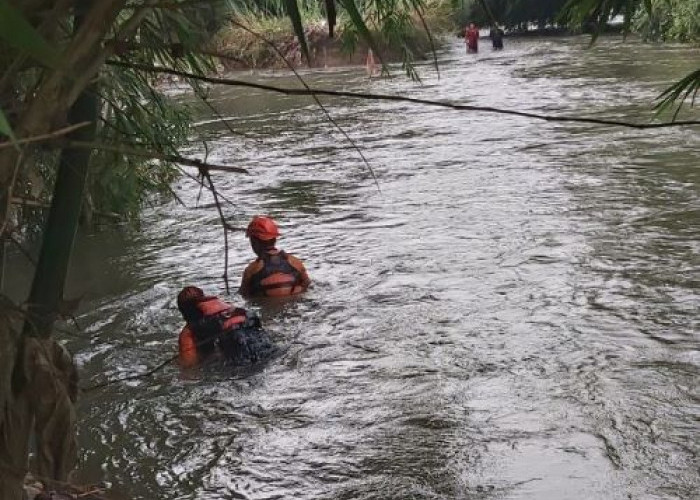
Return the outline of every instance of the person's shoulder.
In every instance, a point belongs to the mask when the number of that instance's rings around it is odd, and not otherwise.
[[[254,273],[258,271],[262,268],[264,264],[260,258],[256,258],[256,259],[250,261],[247,265],[244,271],[244,274],[250,273]]]
[[[294,255],[293,254],[285,253],[287,259],[290,263],[291,264],[295,266],[301,266],[303,267],[304,265],[301,259],[300,259]]]

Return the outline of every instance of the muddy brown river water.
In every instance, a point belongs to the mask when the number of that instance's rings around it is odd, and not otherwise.
[[[236,136],[202,111],[196,132],[209,143],[209,160],[247,167],[252,175],[214,174],[215,183],[236,206],[225,205],[226,215],[240,227],[255,213],[273,214],[281,224],[283,248],[305,259],[315,286],[298,302],[254,305],[285,353],[247,375],[214,368],[184,378],[174,364],[144,380],[118,384],[83,395],[80,405],[81,478],[110,481],[124,498],[197,499],[694,499],[700,490],[700,128],[643,131],[432,109],[409,104],[323,99],[331,113],[357,142],[377,172],[381,193],[355,153],[310,100],[247,90],[212,88],[212,102],[232,123]],[[173,300],[180,286],[197,283],[212,293],[223,294],[223,241],[217,213],[205,192],[197,210],[166,202],[145,210],[140,229],[82,236],[77,244],[70,291],[88,293],[78,320],[90,335],[68,339],[86,384],[146,369],[173,353],[181,322]],[[506,40],[506,51],[468,56],[457,41],[440,53],[441,78],[428,66],[421,67],[422,86],[400,77],[370,81],[359,68],[318,71],[304,75],[316,87],[389,93],[555,114],[649,120],[651,99],[669,82],[699,66],[700,50],[678,45],[650,46],[607,38],[588,51],[586,38]],[[236,282],[251,254],[243,234],[233,235],[230,272]],[[291,76],[279,73],[242,76],[277,85],[297,85]],[[197,185],[185,179],[175,189],[189,206],[196,204]]]

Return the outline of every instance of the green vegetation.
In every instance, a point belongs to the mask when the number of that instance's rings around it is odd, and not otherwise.
[[[697,42],[700,38],[700,0],[620,0],[611,2],[571,0],[452,0],[457,22],[462,26],[469,22],[475,22],[481,25],[491,25],[493,17],[500,24],[509,29],[527,29],[529,24],[533,24],[540,28],[557,25],[568,26],[575,30],[595,28],[619,15],[624,18],[624,26],[627,30],[637,32],[646,40],[673,40],[687,42]]]
[[[593,32],[593,42],[610,22],[621,16],[623,33],[634,31],[640,34],[645,41],[675,41],[700,43],[700,0],[549,0],[545,1],[529,0],[453,0],[455,15],[460,26],[472,21],[486,26],[495,22],[510,29],[528,29],[530,22],[542,27],[553,25],[566,26],[575,31],[583,30]],[[683,101],[693,102],[700,87],[700,69],[690,74],[669,88],[658,98],[657,109],[663,111],[672,107],[678,102],[674,115],[675,119]]]
[[[700,42],[700,0],[650,0],[650,10],[644,9],[638,9],[633,22],[634,30],[640,34],[646,41],[663,41]]]
[[[290,21],[279,2],[263,2],[259,5],[242,5],[232,10],[224,25],[211,42],[216,52],[225,56],[221,60],[225,69],[287,67],[281,53],[287,61],[299,67],[303,61],[302,49]],[[300,7],[300,17],[303,22],[305,37],[310,47],[310,54],[313,61],[317,59],[316,49],[319,42],[327,40],[328,35],[327,16],[318,2],[303,2]]]
[[[308,47],[311,66],[329,66],[364,62],[368,47],[375,43],[375,50],[387,61],[402,61],[404,70],[412,77],[418,76],[412,71],[412,61],[429,57],[435,42],[430,34],[454,30],[449,2],[438,0],[423,2],[392,0],[362,2],[362,18],[352,14],[352,10],[345,9],[338,11],[332,31],[325,2],[313,1],[301,2],[299,11]],[[284,67],[290,62],[296,66],[304,64],[303,47],[297,39],[293,25],[284,14],[283,2],[270,0],[252,5],[245,5],[233,10],[224,26],[214,39],[213,44],[217,52],[226,56],[221,61],[227,69],[249,68]]]
[[[474,22],[480,25],[491,25],[494,18],[501,25],[509,29],[527,29],[528,23],[533,23],[541,27],[556,23],[559,13],[569,0],[453,0],[457,22],[462,26],[470,22]]]
[[[97,75],[98,83],[94,90],[101,102],[98,126],[93,140],[99,144],[119,145],[162,154],[175,155],[188,136],[190,119],[188,110],[165,96],[151,75],[110,65],[102,65]],[[206,27],[211,27],[212,8],[191,7],[184,10],[154,10],[145,16],[136,36],[132,35],[111,42],[110,54],[104,54],[113,60],[131,63],[153,63],[203,74],[214,70],[214,63],[198,49],[210,38]],[[146,155],[131,155],[98,148],[92,158],[85,194],[84,221],[90,221],[102,214],[127,218],[137,215],[140,207],[150,194],[168,192],[177,172],[174,162],[152,160]],[[50,205],[55,177],[58,148],[28,148],[24,149],[23,161],[13,181],[13,196],[23,201],[14,213],[14,225],[28,229],[40,228],[45,214],[45,207]],[[24,66],[10,64],[0,86],[0,109],[5,109],[11,124],[20,130],[22,114],[32,104],[23,98],[46,77],[46,70],[26,62]],[[64,111],[55,101],[50,104],[45,114],[58,113],[60,124]],[[65,45],[65,33],[56,31],[51,46]],[[131,19],[129,9],[124,9],[115,17],[123,24]],[[0,46],[0,54],[9,60],[18,53]],[[35,127],[43,132],[47,124],[35,123]]]
[[[646,16],[650,19],[656,19],[663,13],[657,9],[658,3],[653,0],[621,0],[611,3],[606,0],[570,0],[562,12],[562,18],[575,25],[579,25],[586,21],[595,23],[599,27],[595,34],[599,33],[601,27],[620,14],[624,17],[624,24],[626,28],[631,27],[633,16],[637,13],[644,13],[639,16]],[[678,103],[673,116],[674,120],[683,103],[688,101],[693,105],[700,86],[700,68],[671,86],[658,97],[656,107],[660,112],[671,108]],[[691,20],[688,25],[692,27],[685,37],[696,42],[700,39],[700,35],[697,31],[700,2],[696,0],[677,0],[677,3],[668,3],[673,8],[663,11],[666,15],[681,15],[687,7]],[[673,31],[674,23],[662,24],[667,33],[679,33],[684,30]]]

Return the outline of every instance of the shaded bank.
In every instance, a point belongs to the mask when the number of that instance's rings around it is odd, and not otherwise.
[[[284,59],[296,67],[308,66],[303,58],[301,45],[288,24],[278,20],[269,20],[261,25],[253,25],[251,21],[242,21],[240,26],[233,22],[221,30],[214,38],[211,43],[213,50],[220,55],[220,61],[225,70],[243,69],[286,68],[287,64]],[[451,32],[455,29],[448,21],[441,23],[431,17],[425,21],[430,34],[420,20],[414,20],[410,25],[402,27],[401,36],[387,36],[386,33],[372,32],[372,36],[376,43],[385,62],[400,62],[409,63],[414,60],[422,60],[431,57],[432,50],[444,44],[441,34]],[[312,67],[327,67],[365,64],[369,45],[354,32],[348,32],[340,28],[333,38],[329,36],[327,25],[323,21],[305,23],[305,36],[309,50],[310,61],[308,65]]]

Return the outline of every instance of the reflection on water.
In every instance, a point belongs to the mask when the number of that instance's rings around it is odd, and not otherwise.
[[[695,130],[633,131],[419,108],[406,104],[324,99],[332,114],[362,147],[380,178],[381,194],[354,153],[309,100],[230,89],[213,89],[217,109],[234,119],[235,136],[203,115],[201,128],[210,142],[210,159],[250,168],[251,176],[216,174],[215,183],[237,206],[225,208],[234,225],[243,226],[254,213],[270,213],[281,219],[283,248],[305,259],[315,284],[301,300],[282,304],[252,303],[286,351],[262,370],[245,377],[213,370],[184,380],[174,365],[145,380],[122,384],[82,397],[81,410],[82,477],[107,479],[135,498],[330,498],[353,499],[455,498],[562,499],[694,498],[700,485],[697,472],[699,447],[698,328],[700,265],[700,137]],[[174,350],[180,323],[173,298],[181,285],[198,283],[212,293],[223,293],[221,228],[213,208],[185,209],[173,203],[145,211],[140,233],[81,241],[70,289],[89,292],[80,320],[91,339],[69,341],[87,382],[152,367]],[[651,118],[650,102],[669,80],[693,68],[699,51],[681,46],[648,46],[607,40],[587,51],[585,38],[512,41],[504,52],[467,57],[457,42],[442,55],[442,79],[437,81],[427,66],[423,87],[401,79],[366,81],[360,68],[306,75],[312,84],[323,87],[389,92],[532,111],[643,119]],[[236,276],[252,255],[242,234],[234,236],[231,270]],[[194,207],[197,187],[183,179],[177,192]],[[295,84],[289,76],[269,75],[275,84]]]

